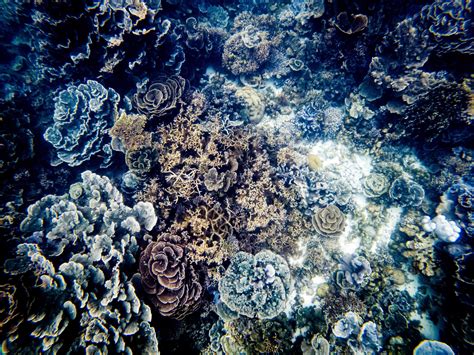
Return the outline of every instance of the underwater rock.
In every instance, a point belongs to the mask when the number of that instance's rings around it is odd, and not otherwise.
[[[446,242],[454,242],[459,239],[461,230],[454,221],[448,221],[444,215],[438,215],[432,219],[428,216],[423,217],[422,222],[423,229],[427,232],[433,232],[437,237]]]
[[[55,166],[65,162],[70,166],[77,166],[97,155],[102,154],[104,157],[101,166],[105,167],[110,164],[112,152],[109,144],[105,142],[107,135],[116,115],[120,96],[112,89],[107,89],[95,80],[88,80],[86,84],[74,85],[69,85],[66,90],[61,91],[55,99],[54,122],[52,126],[48,127],[44,134],[45,140],[52,144],[56,151],[57,159],[50,163]]]
[[[200,283],[199,276],[194,267],[187,262],[184,248],[180,241],[180,237],[169,234],[164,234],[159,237],[158,241],[149,243],[144,251],[141,253],[139,265],[142,286],[153,304],[161,315],[178,319],[182,319],[194,311],[200,306],[200,302],[203,294],[203,288]]]
[[[270,319],[275,317],[283,311],[285,307],[290,287],[290,274],[288,266],[285,260],[280,256],[268,250],[265,250],[258,253],[254,256],[244,252],[239,252],[232,258],[231,263],[224,276],[219,282],[219,291],[223,302],[232,310],[242,315],[253,318],[266,319]]]
[[[317,209],[313,214],[312,218],[312,222],[315,229],[318,233],[324,236],[336,236],[340,234],[344,231],[345,227],[345,216],[336,205],[329,205],[328,207],[322,208]]]
[[[444,343],[439,341],[431,340],[423,340],[413,351],[413,355],[434,355],[432,354],[441,355],[453,355],[455,354],[451,348],[451,347]]]

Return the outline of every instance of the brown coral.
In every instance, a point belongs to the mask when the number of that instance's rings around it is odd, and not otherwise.
[[[139,112],[147,115],[158,117],[166,115],[168,112],[176,107],[184,92],[186,84],[186,80],[179,76],[171,76],[158,82],[152,83],[145,93],[138,93],[134,95],[133,100],[136,107]]]
[[[150,147],[152,142],[151,133],[144,131],[148,118],[144,115],[128,115],[124,112],[121,112],[120,116],[116,120],[113,126],[109,132],[113,139],[112,142],[113,149],[124,152],[130,150],[134,150],[145,147]]]
[[[203,292],[203,288],[199,281],[199,277],[197,271],[187,263],[184,246],[180,244],[181,239],[177,235],[163,234],[157,242],[151,242],[141,254],[139,267],[141,276],[142,285],[146,293],[150,295],[151,301],[161,315],[178,319],[181,319],[196,310],[199,306]]]
[[[314,212],[312,222],[313,220],[313,225],[317,232],[325,236],[333,236],[341,234],[344,230],[345,226],[345,221],[346,219],[344,215],[337,206],[333,205],[326,206],[328,207],[318,209]]]

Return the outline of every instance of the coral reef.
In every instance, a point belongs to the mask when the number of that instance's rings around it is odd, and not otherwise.
[[[71,166],[80,165],[95,155],[102,154],[104,157],[101,165],[105,167],[110,163],[112,152],[109,144],[105,142],[109,130],[117,113],[117,109],[120,98],[114,89],[107,89],[95,80],[89,80],[84,84],[76,85],[69,85],[66,90],[61,91],[55,99],[54,122],[44,133],[45,140],[52,144],[56,151],[57,159],[52,161],[52,165],[58,165],[62,163],[66,163]]]
[[[213,1],[155,0],[105,0],[97,1],[4,1],[0,6],[1,89],[0,96],[0,236],[2,243],[0,279],[0,339],[3,353],[280,354],[344,354],[471,353],[474,342],[473,303],[474,221],[473,217],[474,131],[473,25],[471,0],[382,1],[266,0]]]
[[[232,258],[231,263],[224,276],[219,282],[219,291],[223,302],[232,310],[242,315],[249,317],[256,317],[260,319],[272,319],[284,310],[290,288],[290,278],[289,269],[285,260],[279,256],[269,251],[264,250],[258,253],[254,256],[243,252],[239,252]]]
[[[31,305],[28,310],[28,324],[23,323],[16,333],[10,336],[6,346],[9,351],[25,351],[34,345],[45,351],[84,349],[88,352],[103,351],[129,351],[133,348],[143,351],[157,351],[157,341],[155,332],[151,325],[151,312],[149,307],[138,298],[128,270],[135,263],[139,239],[156,224],[157,220],[152,204],[139,203],[132,208],[125,205],[121,194],[111,183],[109,179],[87,171],[82,174],[82,181],[71,186],[70,192],[62,196],[49,195],[29,207],[27,216],[21,224],[21,230],[29,235],[17,247],[15,258],[7,261],[5,265],[6,272],[13,275],[20,275],[31,284]],[[29,345],[21,342],[24,329],[30,329],[32,336]],[[74,334],[69,334],[71,329],[75,329]]]
[[[158,241],[149,243],[140,256],[140,264],[141,283],[146,293],[150,295],[151,302],[158,310],[161,315],[181,319],[198,308],[201,300],[203,288],[200,283],[198,272],[191,267],[187,263],[183,246],[179,244],[181,238],[173,235],[165,234],[159,237]]]

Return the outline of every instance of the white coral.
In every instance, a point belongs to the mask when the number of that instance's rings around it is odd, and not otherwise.
[[[422,221],[422,225],[423,229],[427,232],[432,232],[440,239],[446,242],[453,242],[457,241],[460,236],[461,229],[458,227],[454,221],[450,221],[443,215],[438,215],[432,219],[428,216],[423,217]]]

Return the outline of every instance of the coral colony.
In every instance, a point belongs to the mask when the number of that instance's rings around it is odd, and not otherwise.
[[[64,0],[0,1],[1,88],[0,93],[0,234],[1,241],[0,300],[1,354],[414,354],[473,354],[474,348],[474,3],[470,0],[373,1],[363,0]]]

